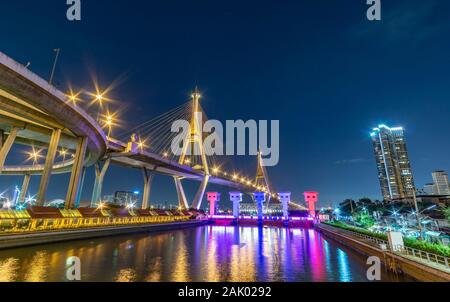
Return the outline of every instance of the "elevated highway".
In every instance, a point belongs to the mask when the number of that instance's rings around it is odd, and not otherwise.
[[[106,136],[100,124],[81,108],[75,105],[68,96],[22,65],[0,52],[0,175],[25,175],[21,198],[22,202],[27,190],[31,175],[41,175],[37,203],[42,206],[46,200],[46,193],[51,174],[71,173],[66,200],[66,208],[76,207],[80,198],[79,193],[85,168],[94,165],[96,169],[96,178],[92,200],[93,205],[100,202],[103,180],[110,163],[126,167],[142,169],[144,177],[144,186],[143,207],[149,207],[150,188],[154,173],[166,175],[174,177],[176,187],[181,207],[189,207],[181,183],[182,178],[201,181],[202,185],[195,198],[195,207],[199,207],[207,184],[212,183],[222,185],[246,192],[251,192],[255,190],[254,184],[244,183],[228,178],[211,175],[208,169],[199,170],[139,148],[132,142],[123,142]],[[44,164],[8,166],[4,163],[14,143],[45,148],[47,152]],[[74,155],[72,159],[56,162],[56,154],[60,147],[71,151]]]

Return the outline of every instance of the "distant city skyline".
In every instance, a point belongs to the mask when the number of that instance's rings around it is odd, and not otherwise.
[[[450,187],[448,173],[445,171],[434,171],[432,174],[433,183],[428,183],[424,185],[424,189],[423,190],[425,194],[433,195],[448,196],[450,195]]]

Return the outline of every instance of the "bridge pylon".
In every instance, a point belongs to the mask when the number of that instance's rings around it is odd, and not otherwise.
[[[268,196],[267,201],[268,205],[270,203],[272,191],[271,188],[267,171],[263,164],[262,156],[262,152],[258,152],[257,159],[257,170],[255,180],[255,185],[258,189],[260,191],[265,192]]]
[[[183,165],[186,164],[186,157],[190,155],[200,156],[202,167],[204,174],[202,181],[192,203],[192,208],[199,209],[201,205],[210,177],[210,173],[203,142],[203,130],[202,117],[203,113],[200,107],[200,101],[201,95],[197,87],[196,87],[192,95],[192,115],[190,123],[190,130],[185,137],[182,151],[179,160],[179,164]],[[184,209],[189,207],[187,201],[181,182],[181,178],[174,176],[175,183],[178,195],[179,206]]]

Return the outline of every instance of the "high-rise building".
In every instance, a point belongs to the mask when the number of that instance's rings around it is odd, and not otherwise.
[[[374,129],[371,135],[373,142],[379,178],[383,197],[386,201],[399,200],[408,200],[412,198],[415,193],[415,186],[404,135],[404,129],[399,127],[391,128],[385,125],[381,125]]]
[[[450,195],[449,180],[448,174],[444,171],[436,171],[432,173],[435,189],[437,195]]]
[[[423,194],[428,195],[437,195],[436,187],[434,183],[427,183],[429,184],[425,184],[423,190]]]

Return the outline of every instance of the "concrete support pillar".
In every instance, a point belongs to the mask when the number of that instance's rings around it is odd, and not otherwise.
[[[192,208],[197,209],[197,210],[200,209],[203,199],[209,180],[210,176],[209,175],[205,175],[198,191],[194,198]]]
[[[0,129],[0,151],[3,146],[4,138],[4,131]]]
[[[83,191],[85,179],[86,173],[86,167],[83,167],[82,171],[82,175],[81,182],[79,188],[79,194],[78,192],[77,197],[75,203],[75,208],[78,208],[80,204],[81,200],[81,198]]]
[[[282,193],[278,193],[279,200],[280,200],[282,204],[283,213],[283,217],[286,223],[287,222],[289,221],[289,204],[291,201],[291,193],[289,192],[284,192]]]
[[[217,202],[221,201],[220,200],[221,194],[217,192],[208,192],[207,195],[207,199],[209,202],[210,206],[210,210],[209,212],[210,216],[212,216],[216,215],[217,207]]]
[[[95,208],[100,201],[102,192],[103,181],[111,162],[111,158],[107,158],[103,166],[104,167],[100,167],[100,163],[96,163],[95,166],[95,181],[94,186],[91,203],[91,208]]]
[[[308,205],[309,212],[312,218],[316,218],[316,214],[315,205],[318,201],[318,197],[319,193],[317,192],[304,192],[305,200]]]
[[[24,177],[24,178],[20,194],[18,199],[19,203],[19,204],[23,204],[25,202],[26,196],[28,189],[31,178],[31,176],[30,174],[26,174]]]
[[[154,173],[150,171],[146,168],[145,167],[141,170],[143,171],[144,182],[144,186],[142,204],[142,209],[148,209],[150,206],[149,197],[150,199],[151,185],[154,177]]]
[[[86,153],[87,143],[87,137],[83,137],[78,139],[78,141],[73,164],[68,190],[66,198],[65,209],[71,209],[75,207],[80,193],[80,182],[81,184],[84,168],[84,162]]]
[[[4,136],[3,132],[1,133],[0,158],[0,173],[1,175],[7,156],[10,151],[17,136],[18,130],[18,128],[12,128],[9,135],[7,139],[3,142],[3,136]]]
[[[266,199],[266,193],[262,192],[257,192],[253,193],[253,194],[255,202],[256,200],[257,206],[258,220],[262,222],[263,218],[263,205]]]
[[[181,178],[176,176],[174,176],[175,187],[176,187],[178,197],[179,207],[182,209],[188,209],[189,207],[184,190],[181,182]]]
[[[242,199],[243,194],[240,192],[231,192],[229,193],[230,197],[230,201],[232,201],[233,205],[233,214],[234,218],[238,219],[240,216],[240,202],[241,204],[243,197]]]
[[[43,206],[46,200],[46,193],[48,186],[53,167],[54,161],[56,155],[59,142],[61,134],[61,129],[54,129],[51,137],[49,147],[47,151],[46,162],[45,160],[44,170],[42,175],[38,193],[37,205]]]

